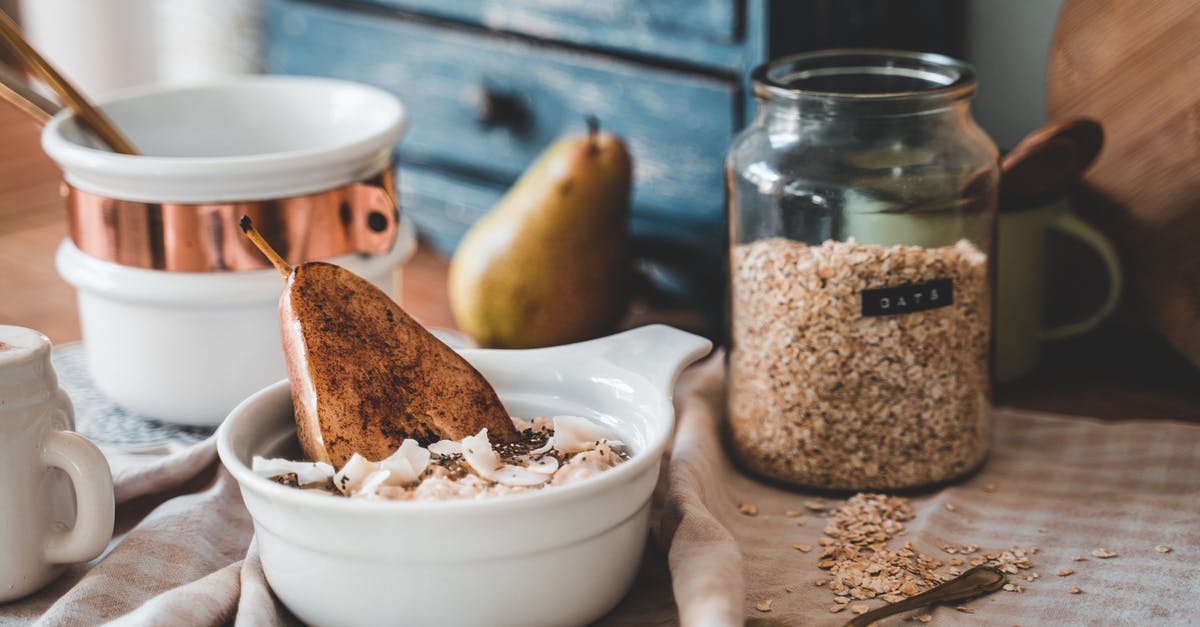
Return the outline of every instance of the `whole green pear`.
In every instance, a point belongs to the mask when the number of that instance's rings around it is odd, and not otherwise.
[[[628,226],[632,160],[621,139],[592,129],[585,135],[566,136],[547,149],[521,177],[493,209],[469,230],[452,258],[449,277],[450,302],[457,325],[483,347],[528,348],[556,345],[594,338],[614,331],[628,306],[631,272]]]

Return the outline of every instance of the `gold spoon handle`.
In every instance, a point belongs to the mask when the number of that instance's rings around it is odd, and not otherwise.
[[[857,616],[845,624],[846,627],[864,627],[892,615],[936,604],[961,601],[1001,589],[1007,581],[1004,573],[990,566],[977,566],[965,572],[960,576],[917,595]]]
[[[0,66],[0,98],[11,103],[24,113],[30,116],[40,125],[44,125],[60,110],[61,106],[38,93],[29,86],[19,74],[4,66]]]
[[[0,37],[28,69],[34,73],[55,91],[59,96],[84,122],[95,133],[116,152],[130,155],[138,154],[133,145],[118,131],[113,123],[98,109],[94,106],[46,61],[24,38],[18,26],[4,13],[0,11]]]

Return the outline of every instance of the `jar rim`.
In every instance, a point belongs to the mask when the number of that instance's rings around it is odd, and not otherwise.
[[[969,98],[977,90],[974,68],[965,62],[943,54],[872,48],[846,48],[822,50],[787,56],[758,65],[751,74],[754,95],[763,99],[774,97],[795,101],[808,100],[855,103],[910,101],[941,102]],[[856,79],[864,85],[861,89],[831,88],[833,84],[850,86]],[[880,85],[872,88],[865,83],[878,78]]]

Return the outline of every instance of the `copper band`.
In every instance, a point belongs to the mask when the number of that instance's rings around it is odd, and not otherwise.
[[[399,218],[392,172],[390,167],[372,179],[312,194],[272,200],[211,204],[151,203],[112,199],[64,185],[71,239],[80,250],[91,256],[125,266],[179,272],[217,272],[267,269],[272,265],[243,234],[238,223],[247,214],[268,242],[292,265],[352,253],[384,254],[390,251],[398,234]]]

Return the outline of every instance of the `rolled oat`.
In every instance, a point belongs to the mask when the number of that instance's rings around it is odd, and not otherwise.
[[[744,465],[760,474],[804,485],[844,490],[904,488],[943,481],[966,473],[982,461],[988,448],[990,420],[988,368],[990,297],[986,254],[964,239],[953,246],[929,248],[828,241],[816,247],[781,237],[735,246],[731,254],[732,346],[729,367],[729,425],[733,448]],[[865,315],[868,303],[863,291],[896,286],[929,286],[910,298],[940,298],[946,305],[893,315]],[[899,306],[893,294],[884,309]],[[878,296],[871,307],[885,303]]]

